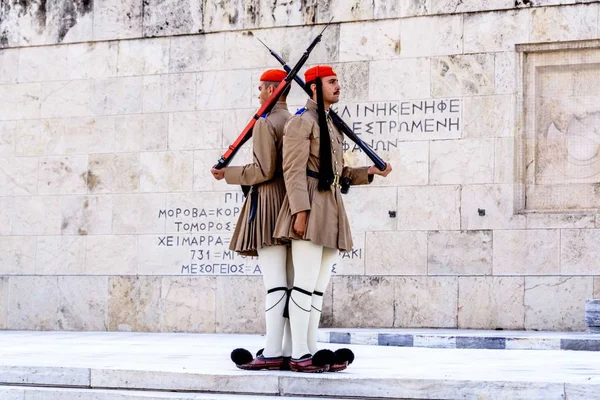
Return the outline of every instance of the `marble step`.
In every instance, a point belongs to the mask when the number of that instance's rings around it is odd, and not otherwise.
[[[564,332],[512,331],[465,330],[453,329],[320,329],[318,340],[324,343],[405,347],[460,349],[529,350],[567,350],[600,351],[600,334],[600,327],[591,327],[589,332]],[[598,311],[598,316],[590,317],[590,321],[597,321],[600,316],[600,300],[597,307],[592,309]]]
[[[234,394],[206,393],[180,393],[137,390],[105,390],[99,389],[65,388],[31,387],[23,386],[0,386],[0,399],[3,400],[274,400],[273,396],[248,395]],[[313,397],[282,397],[282,399],[289,400],[320,400],[323,398]],[[334,397],[328,399],[339,400],[353,400],[348,398]]]
[[[256,374],[250,379],[257,384],[245,386],[251,380],[237,377],[219,377],[223,386],[216,392],[207,392],[201,376],[192,377],[157,371],[112,371],[105,376],[104,388],[49,386],[42,387],[21,385],[15,386],[0,384],[0,399],[5,400],[235,400],[272,400],[276,398],[291,400],[312,400],[329,399],[350,400],[354,399],[373,400],[391,399],[400,400],[448,400],[463,399],[496,400],[502,399],[511,400],[600,400],[600,381],[566,383],[549,380],[525,379],[502,379],[501,375],[486,379],[431,379],[409,378],[344,376],[340,374],[333,380],[325,374],[297,374],[282,376],[275,372]]]

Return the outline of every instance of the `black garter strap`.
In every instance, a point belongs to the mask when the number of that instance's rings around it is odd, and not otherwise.
[[[268,294],[278,291],[286,291],[287,293],[288,288],[286,287],[277,287],[270,289],[267,291],[267,295]]]
[[[295,286],[291,289],[294,290],[299,291],[299,292],[309,296],[312,296],[312,293],[301,288]]]
[[[314,291],[313,294],[314,295],[318,296],[323,297],[323,293],[322,292]],[[320,310],[315,307],[311,305],[312,309],[313,309],[320,313],[323,311],[321,310]]]
[[[312,296],[312,293],[301,288],[297,287],[294,286],[292,289],[288,289],[288,295],[283,315],[284,318],[289,318],[289,302],[291,298],[291,292],[295,290],[303,294],[310,296]],[[292,299],[292,300],[297,307],[304,311],[309,312],[310,312],[310,310],[306,310],[301,307]]]
[[[267,312],[271,310],[279,304],[283,299],[287,295],[288,289],[287,287],[277,287],[275,288],[270,289],[267,291],[267,295],[274,292],[281,291],[285,291],[284,295],[272,306],[266,310],[264,311]],[[286,301],[286,305],[287,307],[287,303]]]

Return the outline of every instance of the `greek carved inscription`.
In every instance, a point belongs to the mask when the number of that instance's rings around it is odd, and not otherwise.
[[[368,146],[376,151],[389,151],[397,148],[399,140],[426,140],[440,138],[457,138],[461,136],[462,128],[462,100],[457,98],[449,99],[428,99],[342,104],[336,110],[357,136]],[[344,144],[344,151],[357,152],[362,151],[358,145],[347,139]]]

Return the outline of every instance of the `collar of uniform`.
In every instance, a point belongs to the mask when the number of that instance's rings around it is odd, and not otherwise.
[[[273,111],[277,110],[282,109],[288,110],[288,107],[286,102],[284,101],[277,101],[272,110]]]
[[[311,110],[317,112],[317,110],[318,106],[316,102],[309,98],[307,101],[305,108],[308,110]],[[328,110],[325,112],[326,116],[329,116],[329,110]]]

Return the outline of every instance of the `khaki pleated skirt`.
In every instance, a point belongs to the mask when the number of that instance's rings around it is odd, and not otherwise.
[[[231,240],[229,248],[242,255],[251,256],[257,256],[257,249],[286,243],[286,240],[275,240],[273,237],[274,228],[283,202],[285,197],[285,184],[283,178],[279,178],[263,183],[257,186],[258,193],[257,210],[254,218],[250,223],[248,220],[251,209],[251,193],[249,193],[244,203]]]
[[[319,192],[318,187],[318,180],[307,176],[307,190],[311,209],[308,216],[307,227],[303,237],[298,236],[293,230],[294,218],[291,213],[288,197],[285,196],[274,231],[274,238],[286,242],[292,240],[308,240],[315,244],[344,251],[351,251],[353,246],[351,231],[341,193],[339,188],[333,188],[327,191]]]

